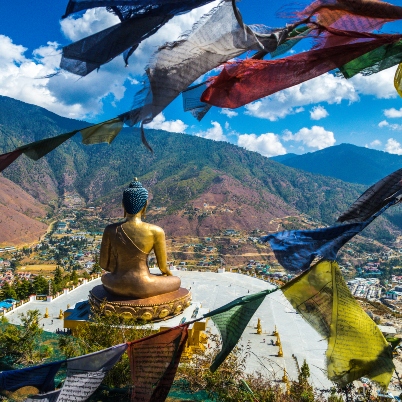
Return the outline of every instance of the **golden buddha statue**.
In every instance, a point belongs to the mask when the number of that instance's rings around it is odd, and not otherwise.
[[[101,246],[99,263],[102,268],[110,272],[102,276],[102,281],[104,288],[114,295],[135,298],[146,298],[179,290],[181,282],[180,278],[173,276],[167,265],[165,234],[162,228],[142,221],[146,211],[147,205],[148,191],[137,181],[133,181],[123,194],[123,203],[125,222],[113,224],[106,227],[104,232]],[[154,275],[150,273],[147,263],[148,255],[153,249],[159,268],[163,275]]]
[[[189,304],[191,297],[189,291],[180,287],[181,282],[180,278],[173,276],[167,265],[167,258],[165,236],[163,229],[155,225],[147,223],[142,220],[145,215],[148,201],[148,192],[136,178],[123,193],[123,204],[125,221],[109,225],[105,229],[102,240],[99,263],[102,268],[108,272],[101,277],[102,285],[95,287],[89,295],[93,305],[99,305],[106,300],[106,311],[119,313],[128,318],[141,318],[145,320],[162,319],[170,315],[177,315]],[[149,253],[153,250],[162,275],[155,275],[150,273],[147,261]]]

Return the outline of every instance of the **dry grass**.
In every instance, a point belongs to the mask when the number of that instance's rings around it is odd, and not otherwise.
[[[17,273],[19,272],[23,273],[27,272],[31,272],[33,274],[42,273],[40,272],[46,273],[44,272],[49,273],[55,270],[57,264],[37,264],[33,265],[26,265],[18,268]]]

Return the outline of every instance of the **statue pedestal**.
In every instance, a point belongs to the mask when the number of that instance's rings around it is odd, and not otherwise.
[[[94,309],[101,310],[105,315],[112,314],[118,314],[127,319],[139,319],[150,322],[165,320],[182,313],[184,309],[191,304],[191,293],[186,288],[180,288],[176,291],[144,299],[127,299],[113,295],[106,290],[102,285],[98,285],[91,290],[89,296],[89,301]]]

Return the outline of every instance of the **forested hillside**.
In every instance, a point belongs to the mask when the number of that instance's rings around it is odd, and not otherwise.
[[[291,168],[255,153],[224,142],[217,142],[193,136],[153,130],[146,130],[147,137],[154,150],[153,155],[141,144],[139,130],[125,128],[110,146],[106,144],[87,146],[81,144],[79,134],[36,163],[23,156],[3,172],[4,176],[17,183],[31,195],[46,204],[59,198],[66,192],[77,192],[91,205],[103,206],[103,215],[121,216],[121,191],[136,176],[149,188],[152,200],[150,204],[152,220],[160,222],[170,233],[204,235],[225,228],[274,230],[273,218],[304,213],[326,224],[332,224],[340,212],[356,199],[366,186],[348,183],[335,179]],[[62,118],[35,106],[28,105],[5,97],[0,97],[0,124],[1,136],[0,151],[7,152],[21,144],[84,127],[86,123]],[[378,235],[387,237],[388,229],[393,226],[384,222],[374,226]]]

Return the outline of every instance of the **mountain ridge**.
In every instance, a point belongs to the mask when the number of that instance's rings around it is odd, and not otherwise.
[[[150,219],[165,228],[168,235],[201,235],[212,234],[226,228],[245,230],[257,228],[270,231],[279,228],[272,220],[283,216],[306,214],[325,224],[333,224],[338,216],[364,191],[365,186],[348,183],[336,179],[298,170],[226,142],[219,142],[184,134],[170,133],[159,130],[146,130],[147,139],[154,149],[153,155],[141,143],[139,129],[124,128],[111,145],[103,144],[84,147],[78,134],[37,162],[21,157],[3,172],[4,176],[20,186],[37,200],[51,208],[55,208],[53,200],[59,200],[65,193],[78,192],[89,205],[102,207],[103,215],[121,217],[121,192],[136,175],[150,191]],[[83,127],[88,123],[62,118],[37,107],[0,96],[0,129],[7,134],[0,143],[0,151],[7,152],[19,145]],[[396,227],[385,219],[381,218],[369,229],[374,233],[392,230]],[[5,109],[9,116],[3,117]]]
[[[347,182],[367,185],[371,185],[396,170],[402,167],[402,156],[358,146],[350,144],[341,144],[317,151],[285,158],[281,156],[270,158],[287,166],[322,175],[337,178]]]

